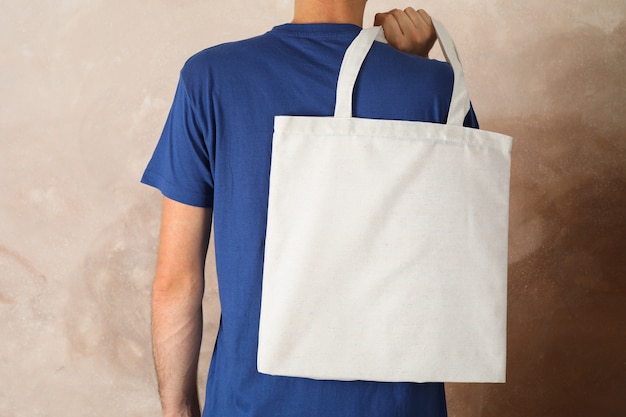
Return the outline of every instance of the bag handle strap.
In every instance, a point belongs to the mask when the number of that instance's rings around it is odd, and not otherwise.
[[[337,87],[335,112],[333,117],[342,118],[352,118],[352,104],[354,86],[362,65],[375,40],[386,42],[383,31],[381,27],[372,27],[361,31],[347,49],[340,69]],[[451,65],[454,75],[454,82],[452,96],[447,120],[447,124],[462,126],[466,115],[470,108],[470,101],[466,86],[463,70],[455,44],[444,26],[438,21],[433,18],[433,22],[439,43],[447,62]]]

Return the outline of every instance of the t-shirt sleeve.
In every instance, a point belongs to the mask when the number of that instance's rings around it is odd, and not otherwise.
[[[158,188],[166,197],[185,204],[202,207],[212,207],[214,185],[212,167],[212,146],[214,134],[214,130],[207,121],[211,119],[206,113],[207,109],[200,110],[190,94],[181,73],[181,75],[173,102],[160,139],[143,175],[140,182]]]

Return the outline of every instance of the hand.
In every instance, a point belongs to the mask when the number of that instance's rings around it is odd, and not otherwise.
[[[401,51],[428,58],[428,53],[432,48],[437,38],[431,17],[422,9],[418,10],[408,7],[403,11],[395,9],[385,13],[377,13],[375,16],[374,26],[382,26],[387,40],[390,45]]]

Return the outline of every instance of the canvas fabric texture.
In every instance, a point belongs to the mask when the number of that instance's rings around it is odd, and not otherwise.
[[[328,380],[361,380],[387,382],[505,382],[506,366],[507,256],[511,137],[502,134],[462,127],[470,103],[458,54],[448,33],[439,21],[435,23],[440,45],[456,76],[447,124],[357,118],[352,116],[352,94],[360,68],[375,39],[381,39],[380,28],[364,29],[346,51],[339,76],[334,117],[280,116],[275,117],[270,180],[257,365],[260,373]]]

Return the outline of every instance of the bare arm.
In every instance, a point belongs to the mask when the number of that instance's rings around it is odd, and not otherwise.
[[[163,414],[164,417],[200,417],[200,410],[197,389],[197,368],[202,332],[202,298],[204,287],[204,269],[210,231],[212,210],[185,205],[164,197],[163,201],[161,231],[157,266],[152,295],[152,332],[153,350]]]
[[[404,11],[395,9],[385,13],[376,13],[374,26],[382,26],[387,40],[389,44],[401,51],[425,57],[427,57],[437,38],[431,17],[422,9],[418,10],[408,7]]]

